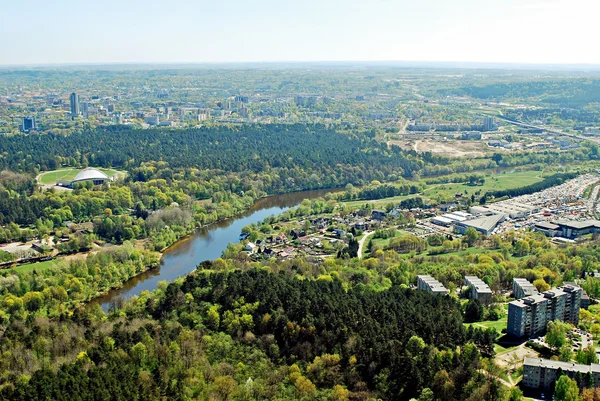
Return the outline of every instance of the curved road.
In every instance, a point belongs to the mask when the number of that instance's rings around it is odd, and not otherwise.
[[[374,231],[367,231],[363,237],[359,242],[359,246],[357,254],[358,259],[361,259],[362,257],[364,245],[367,238],[374,234]]]

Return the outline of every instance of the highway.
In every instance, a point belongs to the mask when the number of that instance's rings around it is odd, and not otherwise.
[[[591,141],[598,143],[600,143],[600,139],[593,137],[587,137],[580,135],[568,133],[554,129],[549,128],[544,126],[538,126],[518,121],[508,119],[505,117],[497,114],[496,118],[500,119],[508,123],[526,128],[539,129],[547,131],[547,132],[559,135],[562,135],[576,139]]]

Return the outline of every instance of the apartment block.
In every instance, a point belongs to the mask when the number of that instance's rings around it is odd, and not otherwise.
[[[417,288],[420,290],[427,291],[431,293],[437,294],[441,294],[443,295],[448,294],[448,290],[438,281],[432,277],[428,275],[418,275],[417,278]]]
[[[475,276],[465,276],[464,285],[469,287],[469,298],[474,299],[478,299],[481,303],[486,304],[490,304],[492,301],[492,291],[488,285],[482,280]]]
[[[552,289],[543,293],[534,295],[510,302],[508,314],[507,333],[515,337],[534,337],[544,335],[548,321],[558,320],[571,323],[576,326],[578,325],[582,291],[580,287],[572,285],[567,285]]]
[[[583,365],[574,363],[535,358],[525,357],[523,369],[523,378],[522,382],[524,386],[535,389],[552,390],[554,385],[560,374],[564,374],[573,379],[577,380],[578,376],[584,381],[584,385],[589,385],[591,378],[595,387],[600,387],[600,364]]]
[[[515,299],[519,299],[535,295],[539,293],[536,287],[525,278],[513,278],[513,283],[512,288]]]

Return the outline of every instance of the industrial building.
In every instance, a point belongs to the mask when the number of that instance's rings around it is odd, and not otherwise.
[[[540,211],[540,207],[514,201],[504,201],[482,206],[474,206],[470,208],[470,212],[474,214],[481,214],[485,215],[494,214],[503,214],[513,219],[517,219],[526,218]]]
[[[582,291],[581,287],[570,285],[566,285],[542,293],[510,302],[509,305],[507,329],[508,334],[518,338],[525,337],[533,337],[545,334],[547,323],[554,320],[558,320],[571,323],[577,327],[579,320],[579,313],[581,301]]]
[[[512,287],[514,296],[517,300],[522,298],[531,296],[539,294],[537,288],[525,278],[513,278],[513,283]]]
[[[472,227],[481,233],[485,235],[489,235],[497,226],[500,223],[505,219],[505,215],[501,214],[491,214],[491,215],[479,217],[474,219],[471,219],[454,223],[454,231],[461,234],[465,234],[466,230],[470,227]]]
[[[465,276],[464,285],[469,287],[469,298],[478,300],[482,303],[488,305],[492,302],[492,291],[488,285],[482,280],[475,276]]]
[[[589,219],[588,220],[578,221],[568,221],[566,220],[549,222],[545,221],[534,223],[533,230],[541,232],[550,237],[562,237],[572,239],[588,234],[600,232],[600,221]]]
[[[578,375],[583,379],[593,383],[595,387],[600,387],[600,364],[595,364],[587,365],[537,358],[525,357],[524,359],[522,384],[526,387],[534,389],[552,390],[559,376],[559,371],[572,379],[577,379]]]
[[[454,222],[454,220],[449,219],[442,216],[435,216],[437,217],[432,218],[431,222],[434,224],[439,225],[439,226],[450,227]]]
[[[417,278],[417,289],[425,291],[435,294],[441,294],[443,295],[448,294],[448,290],[438,281],[432,277],[428,275],[418,275]]]

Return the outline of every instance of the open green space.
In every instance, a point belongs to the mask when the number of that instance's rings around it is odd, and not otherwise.
[[[469,325],[473,325],[474,327],[485,328],[487,329],[492,328],[496,329],[496,331],[500,334],[502,330],[506,328],[507,322],[507,316],[504,316],[504,317],[496,321],[485,321],[466,324]]]
[[[436,184],[430,186],[423,191],[422,195],[427,198],[446,197],[450,197],[457,193],[460,193],[468,195],[478,193],[482,195],[487,192],[493,191],[510,189],[522,187],[542,181],[542,171],[526,171],[522,172],[514,172],[501,174],[485,175],[485,181],[483,185],[472,186],[464,183]]]
[[[29,272],[34,270],[39,271],[48,269],[56,266],[57,264],[56,260],[49,260],[47,261],[39,262],[35,263],[19,265],[19,266],[9,269],[8,270],[19,273]]]
[[[376,246],[381,249],[385,249],[393,238],[397,238],[405,236],[411,234],[405,231],[396,231],[395,236],[391,238],[385,238],[387,239],[379,238],[372,238],[372,239],[374,246]]]
[[[435,200],[446,199],[452,199],[457,192],[469,196],[475,193],[477,198],[481,197],[485,192],[510,189],[522,187],[536,183],[543,180],[543,172],[535,170],[527,171],[510,172],[498,174],[486,174],[484,184],[473,186],[466,183],[454,183],[432,184],[428,185],[421,193],[386,198],[374,200],[359,200],[343,202],[350,207],[359,207],[369,202],[375,208],[385,208],[389,203],[397,204],[401,201],[419,196],[425,199]],[[472,174],[480,174],[476,172]]]
[[[38,180],[41,184],[47,185],[51,184],[55,184],[57,180],[65,180],[69,181],[74,179],[75,177],[82,169],[67,168],[51,171],[46,172],[39,175]],[[125,173],[114,169],[96,168],[110,177],[117,175],[121,178],[125,175]]]

